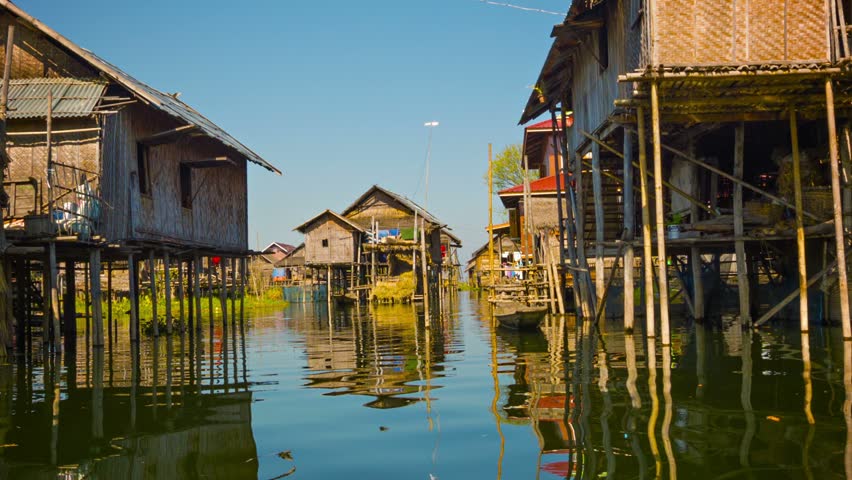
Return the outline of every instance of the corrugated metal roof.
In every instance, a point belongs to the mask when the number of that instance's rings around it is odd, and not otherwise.
[[[65,118],[89,116],[102,96],[106,87],[106,83],[101,81],[92,81],[62,78],[38,78],[36,79],[16,79],[11,81],[9,87],[9,104],[8,118],[13,119],[41,118],[47,116],[47,100],[49,91],[53,93],[53,109],[52,114],[54,118]]]
[[[13,3],[7,0],[0,0],[0,5],[16,16],[76,55],[80,57],[113,81],[122,86],[147,103],[179,119],[197,127],[206,135],[233,149],[248,160],[278,174],[282,174],[279,170],[194,109],[174,97],[159,91],[138,80],[91,52],[79,46],[30,15]]]

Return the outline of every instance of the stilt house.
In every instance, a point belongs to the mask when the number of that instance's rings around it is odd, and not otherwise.
[[[806,330],[809,303],[823,302],[822,312],[834,312],[843,319],[845,337],[851,336],[845,254],[844,212],[852,211],[852,192],[839,173],[848,167],[848,141],[838,143],[838,137],[848,139],[852,84],[848,66],[850,1],[806,0],[791,2],[742,0],[574,0],[564,21],[552,28],[553,43],[521,119],[522,125],[549,111],[561,156],[556,165],[572,179],[556,189],[569,193],[561,245],[577,279],[576,299],[582,315],[595,315],[595,304],[610,288],[604,258],[624,257],[625,268],[613,285],[629,293],[621,295],[629,329],[633,327],[634,247],[642,250],[649,335],[655,332],[654,281],[658,282],[661,330],[666,344],[670,303],[675,302],[696,318],[704,318],[708,306],[721,307],[730,296],[719,296],[727,280],[721,275],[726,258],[734,259],[740,316],[744,323],[763,323],[808,289],[808,280],[831,272],[815,266],[825,263],[811,246],[830,241],[829,259],[840,259],[838,296],[799,302],[798,313]],[[556,121],[571,115],[574,125],[557,133]],[[594,264],[594,283],[586,267],[587,258]],[[621,217],[621,225],[608,224],[608,219]],[[760,296],[771,299],[766,305],[755,300]],[[608,184],[604,177],[619,179]]]

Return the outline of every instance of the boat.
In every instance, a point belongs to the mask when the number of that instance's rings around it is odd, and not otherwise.
[[[500,326],[507,328],[518,330],[532,329],[537,328],[547,314],[548,308],[544,306],[527,306],[519,304],[504,306],[495,312],[495,316]]]

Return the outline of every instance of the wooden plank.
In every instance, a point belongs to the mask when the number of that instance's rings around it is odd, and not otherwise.
[[[838,270],[838,281],[842,331],[844,340],[852,340],[852,324],[850,324],[850,311],[849,296],[845,250],[845,239],[844,235],[842,194],[840,186],[840,179],[839,152],[834,104],[834,92],[832,79],[828,76],[825,80],[825,88],[829,142],[832,193],[833,197],[833,213],[835,232],[836,258],[844,259]]]
[[[807,333],[809,329],[807,270],[804,225],[802,212],[803,198],[802,194],[801,173],[800,156],[798,134],[797,115],[795,109],[790,109],[790,130],[792,147],[795,205],[796,233],[799,287],[801,293],[800,300],[800,330]]]
[[[201,169],[231,166],[237,166],[237,162],[226,156],[215,157],[202,159],[189,161],[184,161],[180,162],[180,166],[185,166],[189,168]]]
[[[660,324],[663,347],[671,344],[670,338],[671,334],[669,322],[669,312],[666,243],[665,245],[665,215],[663,201],[663,181],[661,139],[661,129],[659,113],[658,84],[654,81],[651,85],[652,105],[652,125],[654,168],[655,214],[658,262],[658,284],[660,304]]]
[[[751,324],[750,303],[750,288],[748,278],[748,264],[744,241],[740,239],[744,234],[743,203],[743,183],[735,183],[733,195],[734,219],[734,236],[739,239],[735,241],[738,292],[740,311],[740,321],[744,326]],[[745,130],[744,123],[738,123],[735,128],[734,155],[734,164],[733,171],[736,178],[742,181],[744,166],[744,142]]]

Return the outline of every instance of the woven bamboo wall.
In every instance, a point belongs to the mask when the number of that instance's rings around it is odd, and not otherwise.
[[[305,233],[305,262],[309,265],[346,264],[354,262],[356,257],[357,234],[353,232],[352,227],[346,225],[340,220],[326,216],[309,227]],[[327,246],[322,246],[323,240],[327,241]]]
[[[129,175],[129,190],[113,192],[118,196],[130,194],[129,203],[132,207],[129,216],[132,222],[132,230],[127,238],[119,233],[119,237],[139,240],[164,241],[231,250],[243,250],[247,248],[247,216],[246,205],[247,191],[246,162],[223,149],[219,144],[205,137],[186,139],[172,143],[149,147],[150,178],[152,190],[150,195],[141,195],[139,190],[136,149],[137,140],[178,126],[171,118],[146,106],[136,104],[122,115],[129,118],[119,118],[109,126],[117,129],[109,135],[114,135],[117,148],[104,150],[119,157],[105,156],[105,163],[114,162],[117,175]],[[192,188],[195,196],[190,209],[181,207],[179,176],[181,162],[210,158],[227,154],[237,165],[192,170]]]
[[[830,61],[827,4],[826,0],[702,0],[655,0],[654,25],[653,64],[667,66],[730,65],[787,62],[821,62]]]
[[[10,158],[8,181],[25,181],[30,178],[35,178],[39,183],[42,190],[42,208],[47,201],[46,187],[47,151],[46,134],[21,136],[9,136],[8,147]],[[100,146],[97,132],[82,132],[84,133],[54,134],[52,154],[55,162],[73,166],[93,172],[100,172],[99,163]],[[46,121],[42,119],[34,120],[11,120],[8,125],[10,133],[19,132],[42,132],[46,130]],[[14,216],[23,216],[38,208],[38,201],[29,197],[30,189],[19,188]],[[53,130],[87,129],[97,127],[97,122],[92,118],[54,120]],[[57,184],[69,188],[74,188],[79,182],[79,171],[76,176],[72,169],[58,166],[56,170]],[[93,175],[87,174],[87,179],[93,189],[97,189],[97,182]],[[58,203],[62,203],[64,198],[58,198],[66,191],[57,191]],[[7,193],[11,194],[12,189],[7,187]]]
[[[371,218],[379,221],[379,229],[412,228],[414,223],[414,217],[408,210],[401,207],[394,199],[379,191],[375,191],[372,195],[365,199],[359,207],[346,216],[355,223],[367,229],[371,229]]]
[[[75,78],[91,78],[99,76],[97,72],[79,61],[58,47],[50,40],[32,30],[16,24],[15,39],[15,46],[12,62],[12,78],[70,77]],[[0,14],[0,55],[0,64],[5,63],[5,50],[7,29],[13,17],[3,10]]]

